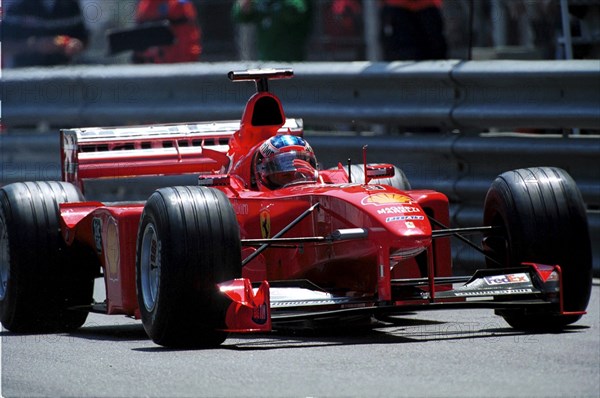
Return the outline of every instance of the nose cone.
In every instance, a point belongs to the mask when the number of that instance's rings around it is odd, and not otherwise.
[[[393,241],[391,246],[397,246],[401,249],[411,249],[424,248],[431,244],[431,226],[426,214],[416,201],[404,194],[387,192],[385,193],[376,193],[366,196],[362,199],[361,203],[367,211],[383,225]]]

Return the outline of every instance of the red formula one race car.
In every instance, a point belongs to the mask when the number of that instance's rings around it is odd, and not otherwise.
[[[585,208],[579,191],[569,174],[557,168],[527,168],[503,173],[493,182],[485,200],[483,227],[450,229],[447,196],[430,190],[412,190],[402,170],[390,164],[339,165],[329,170],[320,169],[312,148],[304,138],[301,120],[285,118],[280,100],[268,90],[268,80],[293,77],[292,70],[259,70],[228,73],[232,81],[254,81],[258,90],[248,101],[241,121],[109,128],[62,130],[62,182],[29,182],[9,184],[0,189],[0,311],[3,327],[14,332],[66,331],[81,327],[90,311],[140,318],[150,338],[159,345],[180,347],[217,346],[231,333],[264,332],[275,329],[325,327],[345,321],[354,322],[420,310],[460,308],[492,308],[514,327],[522,329],[559,329],[578,320],[585,312],[592,284],[591,249]],[[178,174],[197,174],[198,185],[159,188],[144,202],[87,202],[82,193],[88,180]],[[480,233],[488,267],[468,276],[453,276],[449,239]],[[104,276],[107,301],[95,304],[92,298],[94,277]]]

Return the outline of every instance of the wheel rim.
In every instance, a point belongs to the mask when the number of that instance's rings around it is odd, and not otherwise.
[[[4,299],[6,294],[9,276],[10,266],[9,246],[8,237],[8,233],[4,219],[0,217],[0,300]]]
[[[148,311],[152,311],[155,306],[159,287],[161,264],[161,244],[155,228],[153,224],[148,224],[144,230],[142,241],[140,270],[141,276],[141,287],[144,305]]]

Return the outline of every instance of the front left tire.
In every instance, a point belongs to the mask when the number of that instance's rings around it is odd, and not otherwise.
[[[241,277],[241,248],[239,226],[233,209],[226,195],[220,191],[212,188],[191,186],[187,187],[172,187],[159,189],[150,196],[143,211],[137,239],[136,278],[138,302],[144,327],[147,333],[155,343],[169,347],[216,347],[225,340],[225,315],[229,301],[219,293],[216,285],[221,282]]]

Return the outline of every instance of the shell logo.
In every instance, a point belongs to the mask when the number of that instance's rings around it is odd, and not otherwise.
[[[371,195],[365,196],[361,201],[361,205],[372,205],[379,206],[393,204],[403,204],[414,203],[413,199],[405,195],[398,194],[394,193],[377,193]]]

